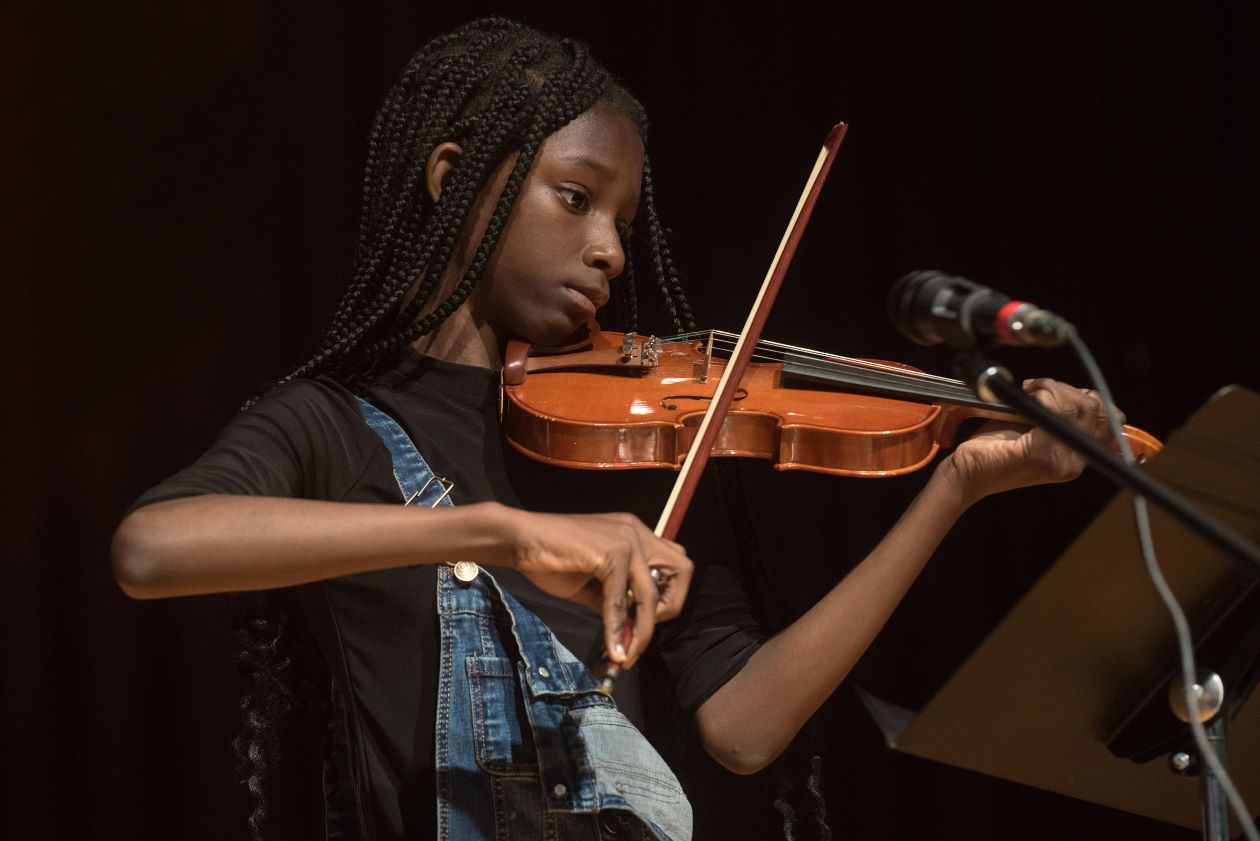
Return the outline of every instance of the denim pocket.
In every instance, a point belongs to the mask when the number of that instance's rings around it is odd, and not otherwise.
[[[467,657],[467,666],[476,762],[487,773],[502,776],[537,776],[539,772],[537,754],[524,705],[514,663],[511,659],[472,654]]]

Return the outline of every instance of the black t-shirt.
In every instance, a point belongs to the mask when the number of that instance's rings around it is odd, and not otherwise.
[[[433,741],[438,657],[434,567],[425,565],[344,576],[297,588],[301,609],[349,703],[352,771],[379,838],[428,838],[434,825]],[[453,481],[452,499],[457,505],[491,500],[530,510],[570,513],[626,510],[652,522],[675,476],[669,471],[575,471],[547,466],[519,455],[498,433],[497,375],[487,370],[428,358],[407,350],[393,368],[364,389],[364,397],[398,421],[435,472]],[[400,504],[401,498],[385,445],[363,420],[353,393],[326,378],[293,381],[274,389],[249,410],[236,416],[200,460],[142,495],[135,507],[173,498],[212,493],[287,497],[363,503]],[[739,669],[764,639],[733,566],[735,549],[712,482],[702,482],[680,537],[698,567],[683,616],[658,627],[653,644],[668,670],[678,702],[689,715]],[[545,594],[512,569],[490,568],[497,580],[550,627],[564,645],[593,668],[602,667],[602,624],[597,612]],[[614,699],[631,720],[643,725],[638,669],[620,679]]]

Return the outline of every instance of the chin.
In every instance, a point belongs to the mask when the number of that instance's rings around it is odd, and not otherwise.
[[[533,345],[541,347],[562,347],[573,342],[578,334],[584,332],[586,328],[586,323],[582,322],[576,325],[569,318],[561,321],[544,325],[535,325],[530,328],[517,331],[517,334]]]

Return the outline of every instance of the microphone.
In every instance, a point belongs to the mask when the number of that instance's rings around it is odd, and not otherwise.
[[[921,345],[946,344],[957,350],[974,347],[979,341],[992,339],[1001,344],[1016,346],[1058,347],[1067,342],[1073,328],[1065,319],[1026,301],[1020,301],[961,277],[951,276],[937,270],[924,270],[905,275],[891,288],[888,304],[890,321],[904,336]]]

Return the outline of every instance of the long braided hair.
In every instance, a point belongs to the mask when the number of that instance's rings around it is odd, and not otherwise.
[[[376,363],[390,360],[398,349],[433,331],[468,298],[481,276],[543,139],[599,102],[622,110],[645,135],[646,117],[641,105],[576,41],[552,38],[515,22],[492,18],[474,22],[428,44],[411,59],[378,113],[370,132],[354,278],[325,329],[321,348],[289,376],[304,377],[325,373],[350,386],[357,385]],[[474,202],[496,165],[513,152],[518,156],[469,268],[445,300],[432,301]],[[646,220],[646,240],[664,302],[678,330],[690,329],[692,320],[655,208],[650,162],[645,161],[642,207]],[[464,151],[434,203],[421,188],[427,154],[443,140],[457,142]],[[633,274],[628,264],[621,286],[633,295]]]
[[[490,18],[473,22],[426,44],[411,58],[374,119],[369,138],[354,275],[324,330],[319,349],[280,381],[323,375],[356,390],[406,346],[434,330],[469,297],[483,273],[543,139],[598,103],[619,109],[646,135],[646,118],[642,106],[577,41],[555,38],[509,20]],[[294,624],[296,612],[286,608],[284,592],[241,593],[235,598],[234,625],[239,645],[237,660],[250,685],[241,702],[244,722],[234,744],[239,759],[238,774],[254,798],[249,823],[254,841],[264,838],[271,816],[264,782],[280,761],[284,722],[299,708],[313,708],[323,719],[324,790],[329,837],[354,837],[353,805],[346,802],[343,710],[327,675]],[[660,300],[678,332],[695,328],[656,210],[650,163],[645,157],[639,216],[644,222],[622,237],[626,261],[612,315],[622,329],[636,330],[638,307],[634,285],[635,248],[653,269]],[[475,200],[495,168],[513,153],[517,157],[469,267],[444,299],[437,294]],[[435,202],[423,190],[425,164],[433,148],[448,140],[464,149]]]

